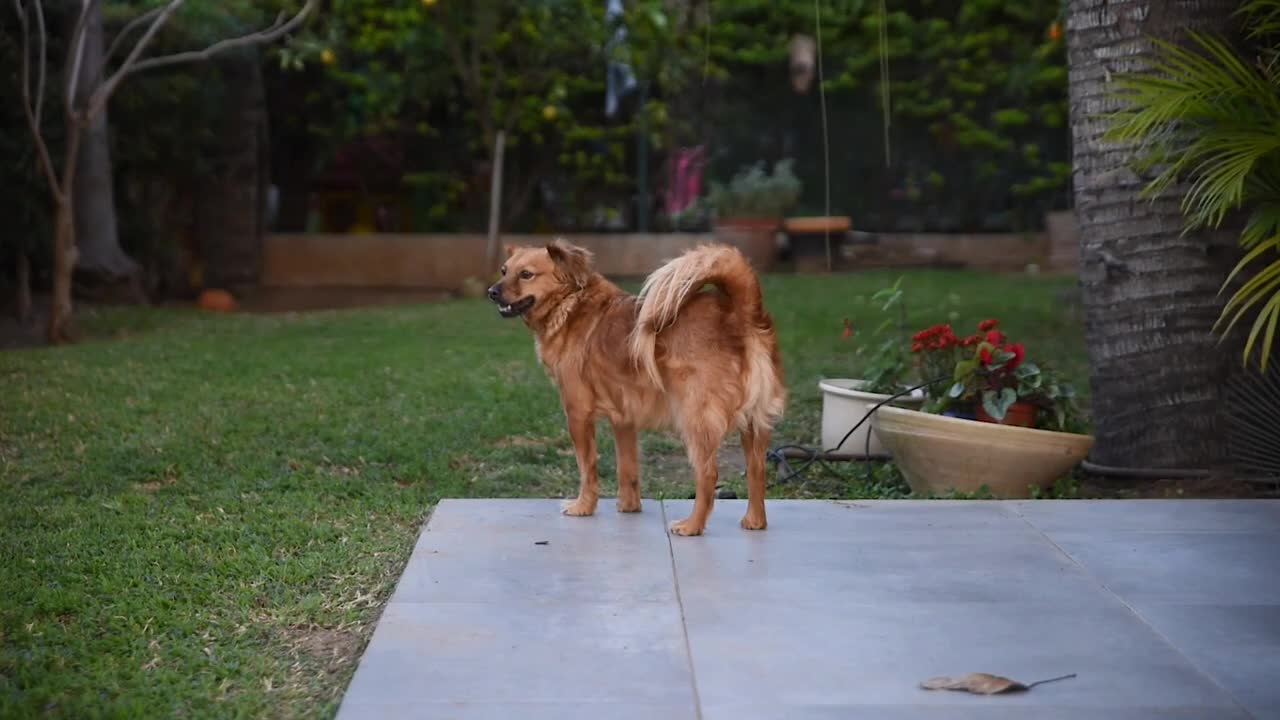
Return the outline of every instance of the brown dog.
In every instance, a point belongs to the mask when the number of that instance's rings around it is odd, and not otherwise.
[[[617,447],[618,511],[640,511],[637,430],[670,426],[681,435],[696,477],[696,499],[691,516],[671,524],[673,534],[701,535],[712,508],[718,479],[717,452],[728,430],[739,429],[748,464],[748,508],[740,524],[746,529],[765,529],[765,455],[775,421],[781,416],[787,398],[773,321],[764,309],[758,278],[741,252],[726,246],[702,246],[661,267],[649,277],[638,297],[627,294],[592,269],[590,253],[559,239],[543,248],[508,248],[501,280],[487,291],[503,317],[522,317],[535,336],[537,355],[558,387],[575,449],[581,484],[579,494],[563,511],[570,515],[594,514],[599,497],[595,419],[607,416],[613,428]],[[716,291],[701,291],[709,283]]]

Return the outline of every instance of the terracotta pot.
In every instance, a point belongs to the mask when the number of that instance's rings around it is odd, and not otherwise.
[[[773,268],[777,254],[777,233],[780,223],[779,218],[717,218],[714,228],[715,241],[738,248],[748,259],[757,271],[767,271]]]
[[[1009,407],[1003,419],[999,421],[987,413],[980,403],[975,407],[975,419],[981,422],[1032,428],[1035,422],[1037,408],[1034,404],[1018,401]]]
[[[890,452],[911,488],[918,493],[941,493],[949,491],[976,492],[985,486],[996,498],[1027,498],[1032,487],[1044,489],[1068,472],[1086,457],[1094,442],[1092,436],[964,420],[884,405],[872,419],[874,431]]]

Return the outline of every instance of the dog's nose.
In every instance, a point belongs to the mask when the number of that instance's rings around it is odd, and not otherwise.
[[[499,285],[495,284],[489,288],[487,292],[488,297],[491,301],[498,302],[500,294]]]

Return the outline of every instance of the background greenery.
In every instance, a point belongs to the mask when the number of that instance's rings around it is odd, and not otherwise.
[[[793,157],[805,190],[796,214],[825,210],[822,129],[818,91],[798,96],[788,82],[787,47],[792,34],[815,32],[814,5],[806,0],[739,0],[727,3],[632,0],[625,4],[626,45],[610,43],[614,30],[597,3],[509,0],[491,2],[332,0],[290,44],[261,53],[269,104],[274,180],[287,200],[284,227],[303,229],[308,206],[342,166],[347,190],[361,196],[390,194],[406,204],[409,230],[476,230],[485,227],[492,146],[497,129],[508,129],[504,226],[512,230],[632,229],[643,212],[655,229],[668,225],[660,203],[672,150],[703,144],[709,150],[708,180],[724,181],[745,166]],[[908,0],[892,3],[883,23],[890,82],[890,164],[885,164],[880,6],[872,0],[834,0],[823,4],[822,39],[831,164],[831,211],[851,215],[860,230],[1014,230],[1040,226],[1044,209],[1066,206],[1068,187],[1065,60],[1057,0],[1008,3],[997,0]],[[221,67],[216,63],[150,73],[126,83],[111,105],[112,146],[123,246],[144,265],[176,250],[191,197],[219,160],[211,130],[218,127],[224,94]],[[36,176],[18,101],[17,78],[6,75],[0,89],[0,173],[9,228],[0,242],[0,264],[7,268],[18,242],[34,248],[37,271],[46,265],[48,195]],[[156,53],[192,47],[264,24],[278,5],[191,1],[158,37]],[[628,63],[647,92],[629,94],[614,117],[605,117],[606,64],[611,60]],[[105,11],[108,38],[155,0],[108,0]],[[17,24],[11,12],[0,13],[0,62],[17,68]],[[49,8],[53,68],[60,67],[67,19],[58,4]],[[57,152],[60,113],[48,112],[46,125]]]

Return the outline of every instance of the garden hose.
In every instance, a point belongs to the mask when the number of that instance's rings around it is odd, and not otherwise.
[[[1090,475],[1142,479],[1201,479],[1210,477],[1211,472],[1205,469],[1163,468],[1135,468],[1103,465],[1091,462],[1087,459],[1081,462],[1081,468]]]
[[[819,464],[834,474],[839,475],[825,461],[830,460],[843,459],[835,453],[853,433],[871,418],[880,407],[897,399],[909,395],[914,392],[950,379],[948,375],[916,385],[889,397],[873,406],[842,438],[835,447],[824,451],[793,444],[780,445],[767,452],[766,459],[777,464],[779,476],[775,482],[782,483],[803,475],[806,470],[815,464]],[[863,460],[868,461],[881,459],[870,454],[870,432],[865,441]],[[805,460],[800,466],[793,470],[788,462],[788,458]]]

